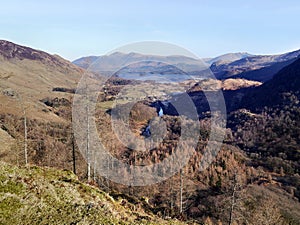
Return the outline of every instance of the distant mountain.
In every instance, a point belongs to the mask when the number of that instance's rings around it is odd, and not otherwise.
[[[226,54],[213,58],[209,58],[203,59],[204,61],[210,65],[217,62],[220,63],[228,63],[242,59],[248,57],[250,57],[255,56],[243,51],[242,53],[230,53]]]
[[[253,89],[246,94],[242,100],[242,107],[255,110],[256,109],[261,109],[266,106],[271,107],[282,107],[290,101],[298,101],[296,98],[300,99],[300,58],[299,56],[296,61],[284,68],[279,72],[270,80],[266,82],[262,85],[258,87]],[[297,102],[294,104],[298,104]]]
[[[218,62],[213,63],[210,68],[218,79],[235,78],[242,78],[264,82],[270,79],[278,72],[283,68],[288,65],[295,61],[300,54],[300,50],[288,53],[279,55],[271,55],[253,56],[244,58],[230,63]]]
[[[165,68],[161,67],[159,63],[169,64],[169,66],[173,66],[173,69],[167,68],[167,74],[178,74],[178,70],[191,75],[197,75],[205,69],[207,69],[210,64],[210,69],[218,79],[238,78],[263,82],[269,80],[283,68],[294,62],[300,54],[300,50],[278,55],[253,55],[244,52],[240,53],[230,53],[213,58],[209,58],[201,60],[183,56],[163,56],[145,55],[137,53],[130,53],[128,54],[117,52],[110,55],[100,56],[93,56],[85,57],[75,60],[73,63],[78,66],[86,69],[89,68],[97,71],[114,73],[122,69],[124,74],[127,71],[131,64],[135,64],[135,71],[131,68],[130,70],[131,76],[134,71],[137,75],[141,71],[146,72],[147,66],[144,64],[151,63],[152,65],[148,72],[155,70],[159,73],[163,73]],[[153,63],[157,61],[157,65]]]
[[[99,58],[96,56],[89,56],[87,57],[83,57],[74,61],[73,60],[73,64],[74,64],[82,68],[86,69],[94,62]]]
[[[155,61],[158,65],[162,63],[178,68],[175,70],[181,70],[185,72],[189,72],[201,71],[207,68],[207,66],[202,60],[196,59],[189,57],[176,55],[172,56],[145,55],[137,53],[127,53],[116,52],[109,55],[101,56],[96,56],[84,57],[73,61],[74,64],[83,68],[87,69],[87,68],[103,72],[110,72],[114,73],[131,65],[131,64],[135,64],[135,68],[138,68],[138,63],[141,63],[141,67],[144,67],[145,63],[143,62],[152,62],[152,68],[155,67]],[[173,73],[170,70],[169,73]]]
[[[17,113],[21,113],[20,104],[22,104],[26,107],[28,112],[32,112],[37,117],[46,117],[50,115],[42,111],[47,109],[38,101],[47,97],[54,97],[59,94],[52,91],[57,88],[75,89],[80,78],[84,70],[78,67],[66,60],[56,55],[51,55],[45,52],[19,45],[5,40],[0,40],[0,47],[0,100],[1,104],[0,113],[4,112],[13,114]]]
[[[89,68],[91,65],[96,63],[98,68],[100,68],[104,71],[111,70],[116,70],[115,65],[123,65],[123,66],[138,62],[145,61],[154,61],[166,63],[177,67],[186,72],[193,72],[198,71],[203,69],[203,65],[207,67],[213,63],[218,62],[227,63],[232,62],[246,57],[250,57],[253,55],[246,53],[230,53],[226,54],[213,58],[207,58],[202,60],[178,55],[168,56],[145,55],[137,53],[126,53],[116,52],[109,55],[101,56],[93,56],[83,57],[73,61],[73,64],[85,69]]]
[[[160,62],[152,61],[141,61],[143,62],[134,63],[127,66],[126,66],[115,73],[114,75],[120,78],[132,80],[152,80],[158,82],[164,82],[171,81],[173,82],[178,81],[178,82],[187,80],[192,79],[192,76],[188,74],[184,71],[175,66],[168,64]]]

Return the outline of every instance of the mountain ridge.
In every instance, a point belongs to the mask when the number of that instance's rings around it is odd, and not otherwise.
[[[206,62],[211,65],[212,64],[218,62],[231,62],[239,60],[244,58],[249,57],[256,56],[251,54],[250,54],[246,52],[238,52],[236,53],[228,53],[212,58],[210,58],[202,59]]]
[[[0,81],[0,99],[3,107],[0,108],[0,113],[3,112],[15,114],[21,114],[21,102],[27,110],[28,115],[35,115],[35,117],[45,118],[49,120],[56,120],[60,118],[50,113],[43,112],[43,110],[48,110],[40,102],[40,100],[49,97],[53,98],[61,96],[65,96],[68,94],[52,92],[58,86],[64,88],[73,89],[77,87],[77,84],[85,69],[80,68],[68,61],[56,55],[51,55],[45,52],[16,44],[8,41],[0,40]]]
[[[46,52],[21,45],[8,41],[4,40],[0,40],[0,54],[4,59],[9,60],[25,60],[39,61],[47,65],[53,65],[64,68],[74,69],[78,71],[78,72],[82,72],[83,71],[81,68],[73,66],[72,65],[69,61],[63,58],[58,55],[52,55]]]
[[[182,70],[191,74],[195,74],[209,68],[213,73],[217,79],[238,78],[264,82],[270,79],[279,71],[293,62],[300,54],[300,50],[289,52],[283,54],[269,55],[253,55],[246,52],[229,53],[213,58],[196,59],[183,56],[165,56],[145,55],[138,53],[130,52],[132,53],[127,53],[115,52],[109,55],[97,56],[91,56],[83,57],[73,61],[73,64],[86,69],[94,67],[102,71],[116,71],[133,63],[137,63],[139,61],[160,61],[175,66]]]
[[[215,75],[219,79],[232,78],[236,77],[240,78],[244,78],[264,82],[270,79],[278,72],[283,68],[293,62],[300,54],[300,50],[295,51],[282,54],[272,55],[260,55],[249,57],[244,58],[233,62],[227,63],[220,63],[216,62],[212,64],[210,68]],[[264,74],[264,70],[267,70],[268,72],[265,76]]]
[[[166,56],[152,55],[146,55],[138,53],[133,52],[129,53],[114,52],[114,53],[108,55],[98,56],[91,56],[83,57],[73,61],[73,65],[74,64],[85,69],[91,69],[96,68],[100,71],[111,71],[115,72],[129,65],[134,63],[146,61],[161,62],[178,67],[178,68],[187,72],[195,71],[200,70],[200,71],[208,67],[203,61],[199,59],[195,59],[190,57],[177,55]]]

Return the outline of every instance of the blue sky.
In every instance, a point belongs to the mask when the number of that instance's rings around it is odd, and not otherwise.
[[[300,0],[229,0],[225,1],[219,0],[154,0],[150,1],[138,0],[94,0],[79,1],[75,0],[54,0],[50,1],[32,0],[11,0],[1,2],[0,21],[0,38],[60,55],[70,60],[89,55],[100,55],[110,51],[115,48],[133,42],[151,40],[168,42],[179,45],[188,49],[200,57],[208,57],[230,52],[249,52],[255,54],[265,54],[280,53],[300,49],[300,26],[299,22]]]

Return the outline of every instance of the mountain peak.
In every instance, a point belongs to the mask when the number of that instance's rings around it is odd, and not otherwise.
[[[218,63],[231,62],[245,58],[250,57],[254,56],[253,55],[246,52],[239,52],[235,53],[229,53],[218,56],[214,58],[210,58],[203,60],[210,64]]]
[[[21,60],[27,59],[26,60],[38,61],[46,65],[50,65],[57,66],[64,69],[65,68],[70,68],[70,69],[78,71],[78,72],[83,71],[78,67],[76,67],[68,61],[64,59],[58,55],[52,55],[48,53],[28,47],[16,44],[12,42],[4,40],[0,40],[0,56],[1,56],[6,60],[10,60],[14,59]]]
[[[21,59],[40,60],[44,59],[45,57],[49,57],[49,54],[46,53],[38,50],[35,50],[31,48],[23,46],[4,40],[0,40],[0,55],[8,59],[15,58]]]

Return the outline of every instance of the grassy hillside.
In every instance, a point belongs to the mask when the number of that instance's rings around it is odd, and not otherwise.
[[[146,201],[135,202],[134,204],[123,198],[118,197],[114,198],[102,191],[92,186],[80,182],[74,174],[68,171],[63,171],[50,168],[43,168],[35,166],[25,167],[17,167],[1,162],[0,163],[0,224],[102,224],[184,224],[175,220],[167,221],[159,218],[150,213],[150,211],[147,212],[142,208],[147,205]]]
[[[5,41],[0,41],[0,103],[0,113],[8,113],[18,115],[22,115],[23,113],[22,107],[25,109],[28,116],[35,119],[40,118],[48,120],[60,121],[60,118],[51,113],[45,113],[46,107],[40,100],[47,97],[55,98],[56,97],[64,97],[69,98],[71,94],[57,92],[53,92],[53,88],[57,87],[70,88],[76,88],[78,82],[81,76],[84,72],[81,68],[77,67],[68,61],[55,55],[51,55],[47,53]]]

